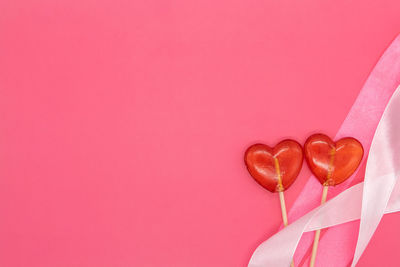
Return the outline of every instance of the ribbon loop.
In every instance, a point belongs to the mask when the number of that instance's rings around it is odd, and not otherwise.
[[[346,236],[350,230],[354,232],[356,225],[349,227],[337,227],[327,230],[320,243],[333,248],[337,245],[328,241],[339,238],[352,248],[335,255],[324,254],[324,262],[329,262],[330,266],[348,266],[351,261],[351,266],[355,266],[375,231],[381,219],[383,214],[400,211],[400,183],[398,179],[400,172],[400,86],[396,89],[400,82],[400,35],[386,51],[372,72],[340,130],[337,137],[355,134],[365,147],[371,145],[367,163],[364,182],[356,185],[343,191],[351,182],[335,187],[332,193],[338,195],[323,205],[314,209],[302,216],[303,210],[310,210],[310,204],[315,206],[319,198],[315,188],[321,188],[313,176],[307,183],[289,215],[293,222],[293,217],[299,218],[263,243],[254,251],[249,263],[249,267],[274,266],[289,266],[297,247],[301,247],[296,253],[300,258],[296,257],[295,262],[305,264],[304,262],[311,239],[306,242],[299,243],[303,233],[329,227],[360,219],[360,228],[357,243]],[[385,109],[386,103],[391,95],[390,100]],[[356,244],[356,249],[353,255],[354,244]]]

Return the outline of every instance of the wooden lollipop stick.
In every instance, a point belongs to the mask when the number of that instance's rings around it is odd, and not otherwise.
[[[309,267],[314,267],[317,253],[321,230],[319,229],[315,231],[314,243],[313,244],[311,258]],[[321,201],[321,205],[325,203],[326,201],[328,190],[329,186],[324,184],[323,189]]]
[[[284,196],[282,181],[280,169],[279,162],[277,158],[274,158],[276,172],[278,177],[278,185],[280,189],[279,192],[279,196],[281,208],[282,218],[284,226],[285,228],[288,224],[288,220],[286,206]],[[294,267],[294,263],[292,260],[291,265],[291,267]]]
[[[285,228],[288,224],[288,220],[286,206],[285,204],[284,193],[283,191],[279,191],[279,196],[281,208],[282,216],[282,218],[284,226]],[[294,267],[294,262],[292,260],[291,264],[291,267]]]
[[[285,227],[288,225],[287,211],[286,208],[284,196],[284,192],[283,191],[279,191],[279,196],[281,208],[283,223]]]

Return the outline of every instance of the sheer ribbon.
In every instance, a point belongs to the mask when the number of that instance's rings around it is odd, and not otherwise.
[[[318,229],[336,226],[327,230],[321,239],[317,260],[317,266],[349,266],[355,266],[382,218],[385,213],[396,212],[400,210],[400,185],[397,181],[400,174],[400,89],[396,89],[400,83],[400,35],[393,42],[381,58],[367,80],[357,99],[336,137],[354,136],[362,142],[367,151],[370,146],[365,174],[364,182],[348,188],[356,174],[343,184],[333,188],[330,193],[330,197],[335,196],[321,207],[317,207],[322,188],[315,178],[311,176],[289,214],[291,224],[261,244],[254,252],[249,263],[249,267],[268,266],[289,266],[293,256],[297,266],[307,266],[307,259],[313,235],[306,233]],[[355,235],[359,226],[358,237]],[[304,211],[312,210],[304,215]]]

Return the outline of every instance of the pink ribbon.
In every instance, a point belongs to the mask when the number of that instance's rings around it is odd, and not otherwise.
[[[400,169],[400,96],[399,89],[393,94],[396,88],[400,83],[400,35],[392,43],[381,58],[370,75],[346,119],[339,130],[336,139],[346,136],[354,136],[361,141],[367,153],[370,147],[364,182],[345,190],[359,174],[355,174],[343,184],[330,189],[329,195],[332,199],[322,206],[318,208],[322,189],[320,184],[314,177],[310,177],[289,214],[289,219],[293,223],[261,244],[254,253],[248,266],[289,266],[293,256],[297,266],[307,266],[309,259],[309,249],[312,243],[313,235],[310,231],[317,229],[337,226],[326,230],[321,237],[316,266],[348,266],[352,261],[352,267],[356,264],[368,243],[384,213],[400,211],[400,187],[396,184]],[[357,236],[358,226],[360,235]],[[356,220],[360,219],[360,225]]]

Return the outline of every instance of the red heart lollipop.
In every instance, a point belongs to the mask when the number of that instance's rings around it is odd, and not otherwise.
[[[277,144],[273,149],[263,144],[256,144],[249,147],[245,153],[245,162],[248,170],[253,178],[263,187],[272,192],[278,192],[287,190],[297,177],[301,169],[303,160],[303,153],[301,145],[295,141],[291,140],[285,140]]]
[[[329,186],[333,186],[341,183],[351,176],[358,167],[363,156],[363,148],[360,142],[353,138],[349,137],[341,139],[335,143],[328,136],[321,134],[314,134],[308,138],[304,146],[306,160],[311,170],[323,186],[321,204],[325,203],[327,196]],[[318,245],[321,229],[318,229],[315,233],[310,262],[310,267],[314,267],[317,253]]]
[[[328,136],[321,134],[314,134],[308,138],[304,146],[305,155],[308,165],[313,173],[324,186],[333,186],[342,183],[353,174],[358,167],[363,156],[363,148],[360,142],[353,138],[349,137],[341,139],[335,143]]]

